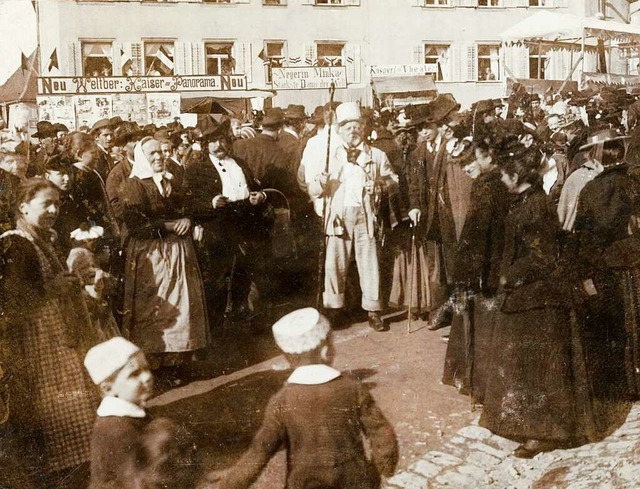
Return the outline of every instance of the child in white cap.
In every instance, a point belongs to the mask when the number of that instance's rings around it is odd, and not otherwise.
[[[154,487],[147,482],[156,478],[152,471],[157,470],[158,462],[163,462],[163,472],[166,467],[165,457],[158,451],[158,444],[154,442],[148,444],[148,440],[158,439],[157,433],[159,429],[167,432],[169,437],[178,430],[170,420],[159,418],[152,421],[145,411],[145,404],[152,394],[153,378],[142,349],[122,337],[114,337],[90,349],[86,355],[84,363],[93,382],[100,387],[103,399],[98,409],[91,440],[91,476],[90,489],[107,488]],[[169,440],[162,444],[162,451],[169,453],[177,447],[193,446],[192,442],[185,445],[183,436],[181,440]],[[182,465],[190,466],[194,472],[192,480],[197,479],[198,466],[194,463]],[[184,467],[175,473],[184,476]],[[195,482],[181,487],[195,487]]]
[[[274,395],[267,406],[263,422],[250,447],[237,463],[221,476],[220,487],[225,489],[248,488],[258,476],[271,457],[283,446],[287,448],[288,470],[286,488],[376,488],[380,486],[380,475],[389,476],[393,474],[398,458],[398,447],[393,428],[385,418],[364,385],[355,378],[343,374],[330,366],[332,355],[331,327],[327,319],[312,307],[291,312],[272,326],[275,341],[295,369],[279,392]],[[367,439],[371,448],[371,460],[367,457],[362,438]]]

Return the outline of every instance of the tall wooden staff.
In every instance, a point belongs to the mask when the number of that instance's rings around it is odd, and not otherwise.
[[[327,218],[327,197],[323,195],[322,220],[323,244],[319,255],[318,264],[318,270],[317,279],[318,281],[316,302],[317,308],[320,308],[322,304],[322,297],[324,277],[327,240],[326,232],[327,226],[326,222]],[[329,90],[330,98],[329,107],[330,112],[327,131],[327,142],[325,160],[324,174],[329,174],[331,139],[333,120],[333,107],[336,85],[332,80]]]

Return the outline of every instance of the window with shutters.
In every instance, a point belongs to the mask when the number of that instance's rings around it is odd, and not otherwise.
[[[206,75],[215,75],[232,74],[234,71],[234,60],[232,55],[233,47],[233,43],[229,42],[213,42],[209,43],[205,43],[206,61]]]
[[[342,42],[316,42],[317,56],[317,66],[323,66],[327,67],[334,66],[343,66],[343,50],[346,44]]]
[[[90,42],[82,42],[82,63],[83,75],[88,76],[96,77],[103,76],[113,76],[113,47],[112,42],[94,41]]]
[[[343,0],[315,0],[315,5],[345,5],[347,1]]]
[[[261,57],[265,65],[265,78],[267,83],[272,83],[272,68],[282,67],[285,65],[286,55],[286,41],[265,41],[263,51]]]
[[[174,65],[174,43],[171,41],[146,41],[144,44],[144,50],[145,76],[171,76],[175,74]]]
[[[545,79],[545,71],[547,70],[549,63],[549,57],[546,53],[539,51],[539,47],[536,45],[530,45],[529,48],[529,77],[533,79]]]
[[[499,44],[478,44],[477,49],[477,71],[478,81],[495,81],[500,79],[500,48]]]
[[[449,0],[424,0],[424,6],[428,7],[431,6],[448,6],[449,4]]]
[[[203,0],[203,2],[208,3],[227,4],[232,3],[231,0]]]
[[[448,56],[450,45],[446,44],[425,44],[425,52],[424,63],[434,67],[434,76],[436,81],[450,81],[448,66]]]
[[[286,5],[288,1],[284,0],[263,0],[263,5],[268,6],[273,6]]]
[[[503,0],[478,0],[478,7],[498,7],[502,6]]]
[[[530,7],[550,7],[554,6],[553,4],[553,0],[529,0],[528,3]]]

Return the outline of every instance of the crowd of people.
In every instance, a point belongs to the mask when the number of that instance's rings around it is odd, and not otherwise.
[[[207,356],[229,324],[245,321],[257,335],[274,322],[273,305],[295,294],[299,306],[316,304],[323,314],[311,320],[312,335],[281,346],[284,353],[302,355],[311,365],[327,363],[328,327],[350,322],[349,309],[359,304],[375,334],[389,329],[384,312],[406,309],[408,322],[424,322],[430,331],[450,326],[442,380],[483,407],[480,424],[494,433],[521,443],[513,455],[528,458],[544,452],[594,441],[615,427],[627,404],[640,396],[640,349],[637,320],[640,304],[637,219],[640,191],[640,101],[623,90],[607,87],[539,96],[516,84],[509,98],[480,101],[464,112],[450,95],[440,95],[430,103],[402,108],[365,108],[354,102],[331,102],[307,115],[304,105],[268,109],[251,123],[225,117],[203,117],[196,127],[184,128],[178,120],[164,127],[144,126],[117,117],[96,122],[91,129],[70,132],[61,124],[39,121],[33,143],[7,130],[0,131],[0,374],[6,376],[0,402],[0,441],[21,459],[2,460],[8,484],[31,484],[35,487],[72,487],[70,479],[87,480],[88,460],[96,468],[91,433],[97,416],[145,417],[134,407],[118,405],[121,392],[112,382],[135,357],[137,379],[149,370],[177,385],[189,364]],[[398,459],[384,419],[359,387],[348,383],[339,391],[366,403],[386,443],[382,474],[389,475]],[[249,453],[267,459],[285,434],[264,425]],[[258,474],[235,469],[222,479],[222,487],[246,487]],[[111,345],[96,364],[84,356],[103,344]],[[335,382],[340,372],[320,369],[321,384]],[[370,478],[363,488],[379,485],[379,476]],[[314,456],[306,452],[299,458],[309,465]],[[287,400],[285,389],[273,403]]]

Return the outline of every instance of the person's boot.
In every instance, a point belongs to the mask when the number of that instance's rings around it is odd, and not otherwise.
[[[368,320],[369,326],[373,329],[378,332],[386,331],[387,328],[382,318],[378,312],[368,312]]]
[[[433,313],[430,319],[430,323],[426,329],[433,331],[447,327],[451,325],[453,318],[453,308],[449,300],[439,308]]]

